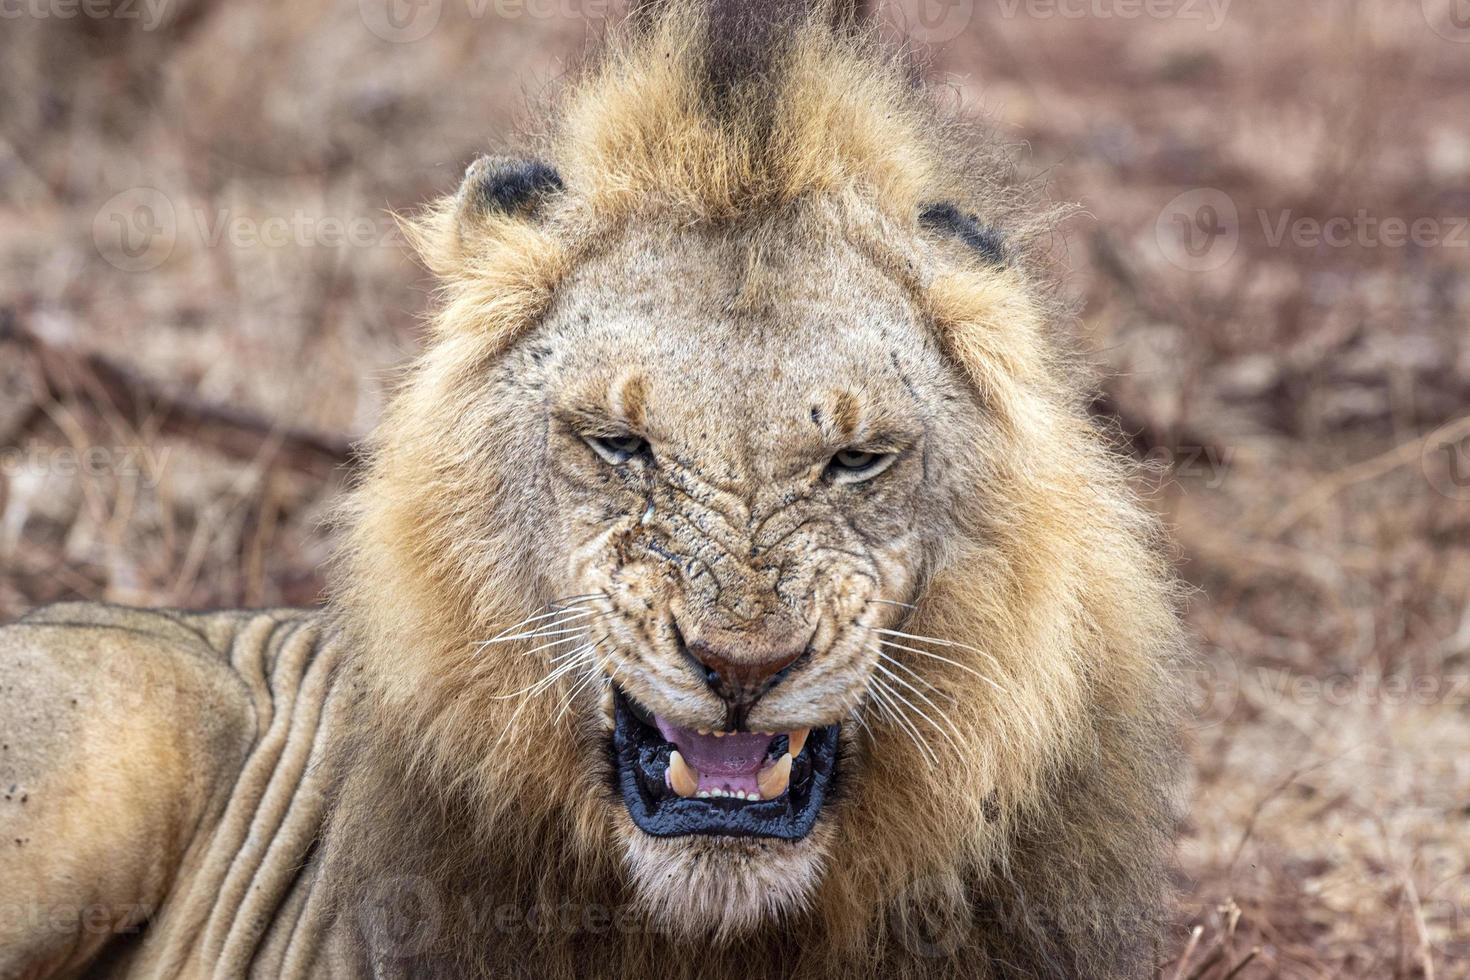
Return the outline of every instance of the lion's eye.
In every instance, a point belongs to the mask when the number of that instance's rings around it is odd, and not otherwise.
[[[629,434],[614,436],[584,436],[585,441],[596,453],[609,463],[615,465],[621,464],[645,450],[648,444],[643,438]]]
[[[833,482],[844,483],[857,483],[871,479],[889,467],[896,458],[896,454],[871,452],[855,449],[847,449],[836,453],[828,464],[827,475]]]

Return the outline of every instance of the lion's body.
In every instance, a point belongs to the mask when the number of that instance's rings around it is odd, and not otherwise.
[[[0,898],[0,976],[281,977],[331,976],[330,957],[319,958],[327,939],[312,858],[337,760],[346,702],[336,676],[340,650],[312,613],[296,612],[174,614],[70,603],[41,610],[0,632],[0,829],[4,834]]]
[[[1088,416],[1089,384],[1057,343],[1053,305],[1026,244],[1033,216],[990,142],[966,148],[903,67],[818,16],[756,31],[740,11],[785,3],[714,0],[736,31],[714,50],[694,0],[665,0],[564,97],[541,165],[477,161],[460,191],[415,226],[416,243],[445,288],[430,342],[395,396],[343,518],[348,528],[324,641],[315,620],[259,618],[122,616],[123,627],[20,625],[4,634],[0,684],[53,713],[73,686],[116,692],[135,662],[174,664],[190,684],[141,679],[132,713],[103,700],[87,711],[87,735],[51,735],[28,707],[4,717],[23,782],[65,781],[41,816],[22,815],[22,904],[105,901],[159,909],[127,962],[181,964],[174,975],[239,975],[317,960],[315,975],[575,978],[950,977],[1127,980],[1151,974],[1166,903],[1166,854],[1176,812],[1175,662],[1183,646],[1156,526],[1128,489],[1127,469]],[[663,732],[832,732],[831,789],[803,834],[653,833],[633,820],[632,762],[612,751],[619,696],[646,709],[670,777],[649,790],[700,819],[797,807],[794,781],[750,808],[677,790]],[[740,664],[791,638],[811,637],[778,684],[734,712],[689,653],[714,644]],[[81,961],[104,945],[82,931],[21,924],[0,960],[12,969],[35,949]],[[74,855],[131,868],[113,891],[93,892]],[[157,755],[164,777],[145,792],[117,766],[147,767]],[[844,454],[883,464],[877,476],[833,470]],[[294,706],[286,750],[272,743],[284,702]],[[106,731],[119,726],[140,741],[113,751]]]

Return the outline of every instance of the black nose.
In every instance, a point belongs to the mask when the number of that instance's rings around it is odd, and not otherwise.
[[[735,712],[742,716],[762,696],[793,671],[808,650],[809,635],[798,641],[758,641],[745,636],[735,640],[722,637],[718,630],[686,639],[676,622],[674,631],[681,650],[705,684]]]

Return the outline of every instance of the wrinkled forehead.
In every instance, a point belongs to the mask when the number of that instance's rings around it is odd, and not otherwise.
[[[542,330],[558,350],[559,396],[566,404],[616,415],[653,438],[680,439],[697,432],[752,444],[790,440],[860,441],[885,435],[910,435],[951,376],[929,330],[906,292],[855,248],[840,242],[764,236],[740,238],[690,232],[639,235],[580,268],[563,286],[557,303]]]

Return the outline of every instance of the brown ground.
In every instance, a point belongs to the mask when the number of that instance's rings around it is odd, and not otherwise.
[[[1189,614],[1203,650],[1191,738],[1198,771],[1179,853],[1184,904],[1163,978],[1470,977],[1470,177],[1470,23],[1462,0],[910,0],[887,6],[958,94],[1005,126],[1056,197],[1083,205],[1056,249],[1084,311],[1075,328],[1108,370],[1108,398],[1157,470],[1144,489],[1177,531],[1182,572],[1200,588]],[[113,16],[58,18],[68,0],[34,0],[0,23],[0,621],[61,597],[191,606],[313,602],[332,535],[323,522],[350,443],[373,425],[390,371],[415,349],[429,284],[404,252],[386,215],[451,187],[464,164],[511,125],[518,97],[548,84],[600,28],[598,0],[443,0],[441,20],[419,41],[390,43],[381,0],[161,0],[114,3]],[[1326,237],[1292,222],[1339,218]]]

